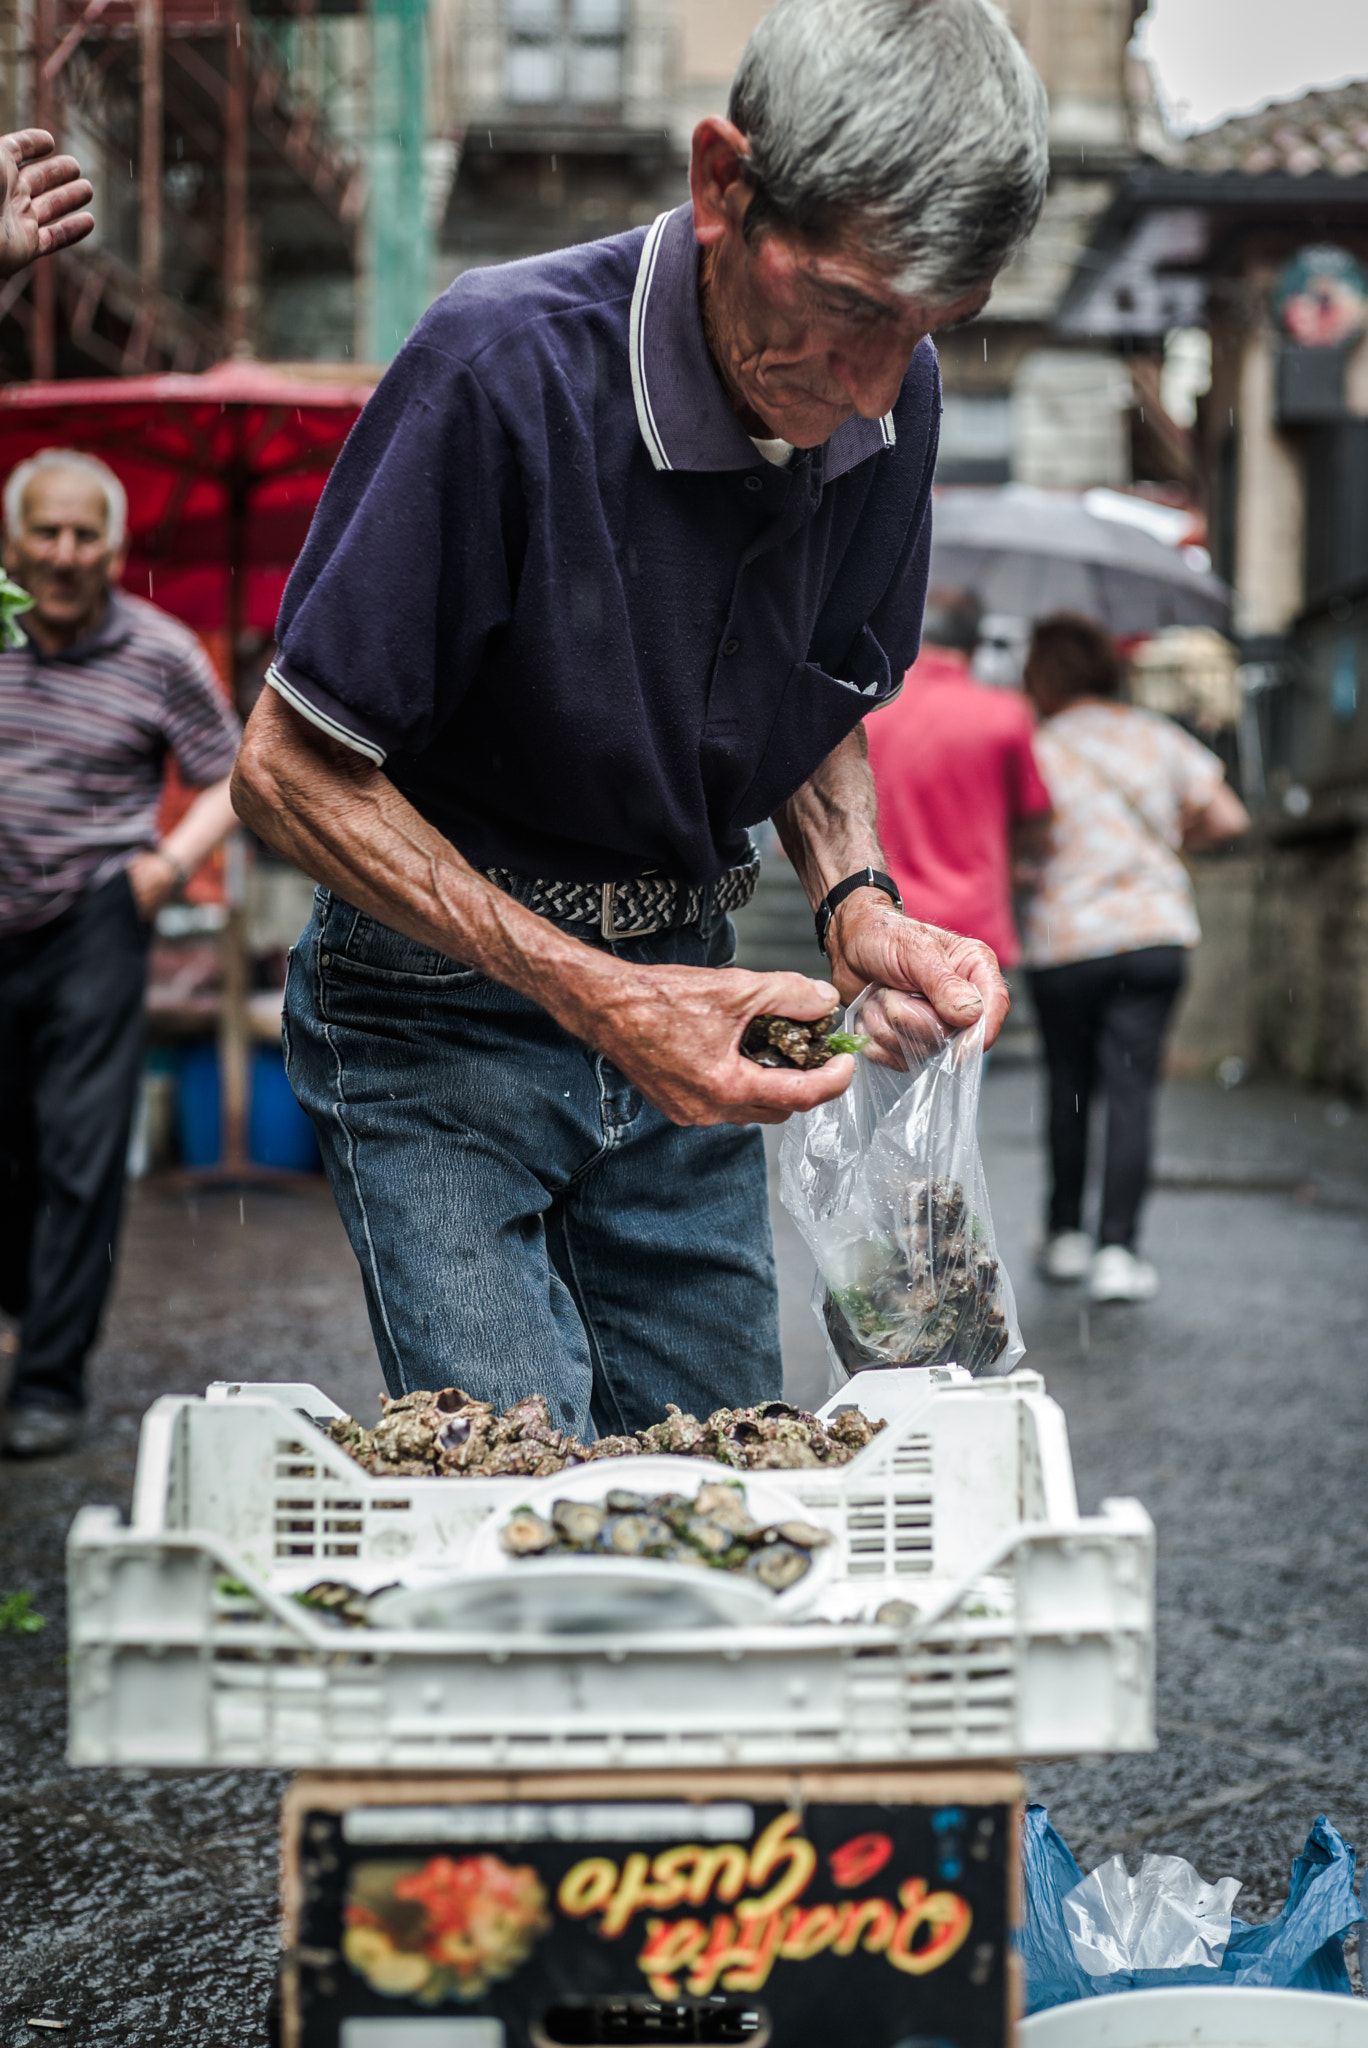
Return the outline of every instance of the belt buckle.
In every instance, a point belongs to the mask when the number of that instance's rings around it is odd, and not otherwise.
[[[616,939],[631,939],[653,934],[660,928],[654,922],[623,930],[616,929],[614,924],[616,883],[611,882],[601,885],[601,900],[600,931],[603,938],[610,942]]]

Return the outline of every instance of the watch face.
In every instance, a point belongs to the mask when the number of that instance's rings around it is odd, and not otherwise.
[[[1283,331],[1295,344],[1308,347],[1340,347],[1368,328],[1368,272],[1350,252],[1333,245],[1316,245],[1301,250],[1282,267],[1274,292],[1273,307]]]

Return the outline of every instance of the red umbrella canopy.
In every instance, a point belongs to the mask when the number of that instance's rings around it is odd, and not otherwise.
[[[12,385],[0,391],[0,477],[41,448],[68,447],[101,457],[117,474],[128,493],[130,548],[124,586],[154,601],[201,632],[233,626],[271,635],[286,579],[303,542],[328,473],[371,390],[370,381],[321,382],[285,369],[229,362],[202,374]]]

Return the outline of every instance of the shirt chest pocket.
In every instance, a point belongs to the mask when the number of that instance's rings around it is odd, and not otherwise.
[[[896,693],[888,657],[872,632],[864,627],[841,665],[841,674],[832,674],[811,662],[794,664],[785,681],[752,779],[738,803],[732,824],[746,826],[772,814],[808,779],[826,756],[843,741],[868,712],[889,702]]]

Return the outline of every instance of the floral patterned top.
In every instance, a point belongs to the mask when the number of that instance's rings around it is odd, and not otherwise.
[[[1195,946],[1201,936],[1190,882],[1179,853],[1184,812],[1201,811],[1214,799],[1225,775],[1220,759],[1169,719],[1129,704],[1089,702],[1073,705],[1041,724],[1035,739],[1036,759],[1054,800],[1049,849],[1023,920],[1023,958],[1027,966],[1047,967],[1163,945]]]

